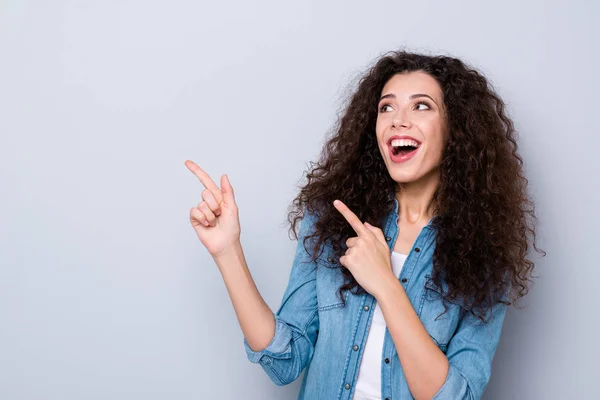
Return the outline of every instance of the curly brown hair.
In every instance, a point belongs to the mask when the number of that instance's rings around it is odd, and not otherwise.
[[[447,284],[443,302],[458,300],[463,307],[483,321],[493,305],[499,302],[509,305],[527,294],[534,263],[527,258],[530,237],[537,252],[535,225],[537,221],[533,203],[526,191],[528,181],[524,176],[522,160],[517,151],[517,133],[502,100],[482,74],[457,58],[441,55],[434,56],[399,50],[384,54],[358,82],[358,88],[343,108],[334,127],[335,134],[324,144],[318,163],[310,163],[306,184],[292,203],[288,221],[297,241],[296,224],[302,218],[303,208],[318,215],[314,233],[306,236],[305,241],[317,236],[312,249],[313,261],[320,255],[319,250],[325,242],[330,242],[337,260],[345,253],[345,241],[356,233],[332,203],[339,198],[364,222],[382,228],[383,218],[394,209],[394,196],[398,186],[389,174],[379,149],[375,132],[379,98],[386,82],[396,74],[417,71],[426,72],[440,84],[446,111],[448,139],[439,168],[440,180],[432,201],[435,217],[432,222],[436,230],[436,242],[431,280],[441,289],[442,278]],[[346,280],[337,292],[344,302],[343,291],[352,290],[356,294],[365,292],[348,269],[337,262]]]

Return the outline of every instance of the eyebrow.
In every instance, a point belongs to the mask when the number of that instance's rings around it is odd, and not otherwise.
[[[410,96],[409,97],[410,100],[420,97],[426,97],[430,99],[437,105],[437,102],[430,96],[429,95],[420,93],[421,94],[414,94]],[[383,95],[379,100],[380,103],[382,99],[391,98],[396,99],[396,96],[392,93],[388,93],[390,94]]]

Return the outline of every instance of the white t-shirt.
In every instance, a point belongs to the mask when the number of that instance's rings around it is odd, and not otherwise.
[[[376,302],[373,316],[361,361],[353,400],[381,400],[381,371],[383,346],[386,329],[386,324],[381,309]],[[392,252],[391,259],[393,272],[398,278],[407,256],[396,252]]]

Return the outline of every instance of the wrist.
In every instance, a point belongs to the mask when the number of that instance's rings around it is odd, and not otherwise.
[[[223,266],[239,260],[243,257],[243,251],[240,242],[235,242],[222,250],[220,253],[213,255],[213,259],[220,269]]]
[[[388,303],[394,299],[400,294],[405,291],[403,287],[396,276],[392,274],[392,275],[381,288],[374,296],[377,302],[382,305]]]

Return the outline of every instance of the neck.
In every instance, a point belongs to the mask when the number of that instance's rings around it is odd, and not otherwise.
[[[437,169],[417,181],[405,183],[399,183],[395,195],[399,205],[399,222],[403,223],[407,223],[411,225],[425,225],[433,216],[433,206],[432,202],[433,196],[439,184],[439,172]]]

